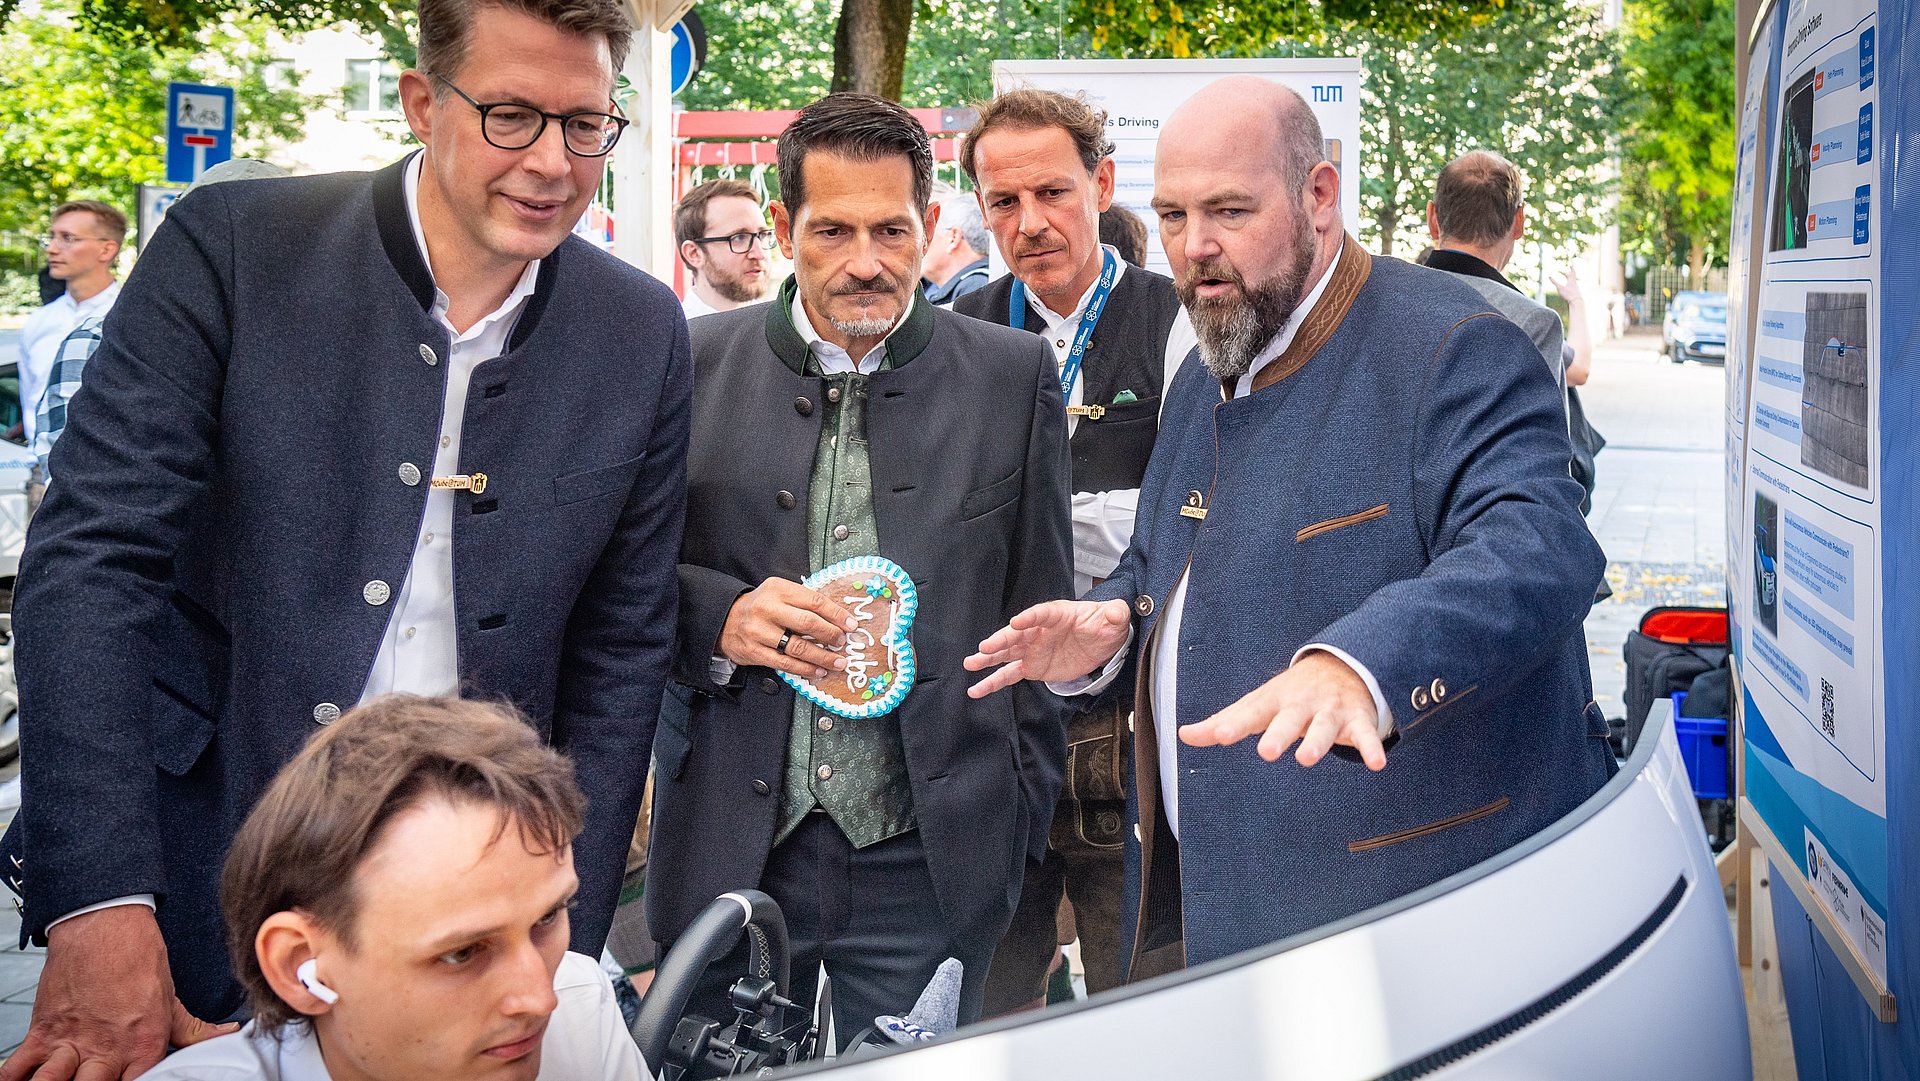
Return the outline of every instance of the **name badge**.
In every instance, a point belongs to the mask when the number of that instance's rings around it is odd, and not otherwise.
[[[444,490],[465,490],[477,495],[484,493],[489,479],[483,472],[469,475],[435,476],[430,483],[430,488]]]

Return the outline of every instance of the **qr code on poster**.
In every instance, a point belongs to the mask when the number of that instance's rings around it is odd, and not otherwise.
[[[1821,683],[1821,697],[1822,729],[1826,736],[1833,738],[1836,732],[1835,724],[1834,687],[1831,681],[1822,678]]]

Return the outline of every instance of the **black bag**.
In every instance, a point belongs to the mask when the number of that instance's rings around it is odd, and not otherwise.
[[[1570,386],[1566,388],[1568,429],[1573,451],[1571,470],[1573,476],[1583,487],[1584,493],[1581,504],[1582,515],[1590,513],[1596,481],[1595,456],[1607,445],[1605,439],[1592,426],[1587,418],[1576,388]]]
[[[1727,644],[1726,611],[1722,608],[1676,606],[1651,609],[1642,619],[1639,628],[1628,633],[1623,649],[1627,672],[1624,690],[1626,733],[1622,752],[1630,755],[1655,701],[1692,688],[1696,677],[1726,667],[1730,651]]]

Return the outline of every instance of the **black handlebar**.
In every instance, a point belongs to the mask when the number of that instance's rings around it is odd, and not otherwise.
[[[789,993],[789,948],[786,925],[777,902],[759,890],[742,890],[725,894],[705,906],[661,963],[631,1029],[649,1070],[662,1072],[668,1046],[701,978],[710,965],[726,957],[744,932],[750,942],[749,975],[772,981],[776,993],[783,998]]]

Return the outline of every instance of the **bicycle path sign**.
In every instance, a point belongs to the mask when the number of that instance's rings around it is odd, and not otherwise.
[[[191,184],[207,169],[231,158],[234,117],[234,92],[232,88],[173,82],[168,87],[167,167],[166,180],[172,183]]]

